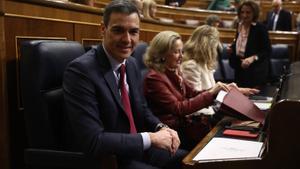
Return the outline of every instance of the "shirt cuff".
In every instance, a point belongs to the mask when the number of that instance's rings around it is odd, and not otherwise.
[[[150,148],[151,144],[151,142],[150,138],[149,133],[145,132],[141,132],[143,133],[140,133],[142,137],[143,141],[143,149],[145,150],[149,148]]]

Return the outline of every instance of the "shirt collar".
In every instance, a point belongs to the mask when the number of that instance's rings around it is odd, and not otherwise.
[[[125,64],[126,63],[126,59],[121,63],[120,63],[109,54],[105,48],[104,44],[103,46],[104,52],[105,52],[107,56],[112,68],[114,72],[118,72],[119,67],[120,69],[121,64]]]
[[[280,7],[280,8],[277,12],[273,11],[274,14],[279,14],[282,9],[282,7]]]

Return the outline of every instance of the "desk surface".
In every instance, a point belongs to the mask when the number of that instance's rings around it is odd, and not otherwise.
[[[204,147],[219,131],[224,129],[225,124],[227,124],[234,119],[230,117],[224,117],[207,135],[207,136],[200,141],[197,145],[183,160],[183,167],[186,169],[208,168],[210,169],[219,168],[225,169],[228,168],[233,169],[244,168],[242,169],[249,168],[260,168],[264,166],[262,158],[252,159],[239,160],[229,161],[221,161],[201,162],[194,161],[192,160]]]

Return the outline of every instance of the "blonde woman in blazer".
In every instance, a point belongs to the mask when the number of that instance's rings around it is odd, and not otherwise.
[[[184,77],[188,82],[188,83],[192,85],[194,89],[199,90],[197,91],[206,90],[212,88],[216,83],[213,75],[217,66],[218,49],[222,48],[219,38],[219,34],[218,30],[214,27],[207,25],[202,25],[195,29],[191,36],[184,46],[184,61],[181,66],[181,69]],[[246,95],[250,95],[258,93],[258,90],[250,88],[237,88]],[[210,107],[198,111],[199,113],[210,114],[214,114],[214,110]],[[228,83],[228,87],[238,87],[233,83],[229,84]]]

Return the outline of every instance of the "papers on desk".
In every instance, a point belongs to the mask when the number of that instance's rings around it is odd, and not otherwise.
[[[260,157],[263,147],[263,142],[251,141],[236,139],[226,138],[215,137],[194,157],[193,161],[209,161],[211,160],[216,161],[233,160],[238,159],[252,158],[256,158]]]
[[[254,97],[250,98],[259,109],[265,111],[263,110],[267,110],[270,109],[273,101],[273,98],[272,97],[256,96],[258,97]]]
[[[262,102],[258,102],[254,101],[254,103],[259,109],[265,111],[263,110],[267,110],[271,108],[272,103]]]

